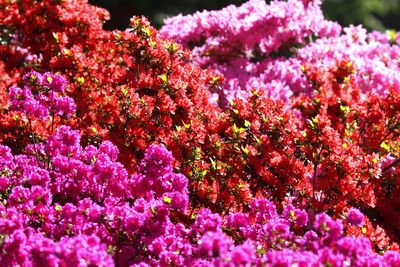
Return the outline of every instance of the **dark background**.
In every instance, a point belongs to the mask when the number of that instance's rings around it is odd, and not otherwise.
[[[105,8],[111,13],[111,21],[107,22],[105,26],[106,29],[119,29],[123,30],[128,26],[130,18],[134,15],[144,15],[149,18],[153,26],[159,28],[162,24],[163,19],[169,16],[173,16],[181,13],[186,14],[194,13],[195,11],[219,9],[230,4],[238,5],[247,1],[239,0],[158,0],[88,0],[91,4]],[[361,24],[370,30],[378,30],[393,29],[400,30],[400,0],[326,0],[322,2],[325,16],[330,19],[338,22],[342,25],[347,25],[352,24],[356,25]]]

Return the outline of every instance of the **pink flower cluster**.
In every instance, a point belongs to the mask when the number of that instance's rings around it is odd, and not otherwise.
[[[161,31],[163,37],[172,39],[192,50],[195,62],[205,68],[214,69],[217,75],[222,75],[226,81],[221,87],[216,87],[212,101],[218,100],[221,106],[225,106],[234,98],[246,98],[253,89],[263,90],[270,98],[288,101],[291,96],[303,93],[311,94],[312,92],[303,71],[304,66],[309,65],[326,69],[343,59],[354,62],[358,71],[355,76],[363,91],[381,94],[389,87],[400,86],[400,80],[398,59],[400,55],[400,49],[396,33],[383,34],[375,32],[369,34],[360,26],[356,27],[352,26],[342,29],[340,25],[325,19],[320,8],[321,2],[317,0],[309,1],[294,0],[288,1],[272,1],[268,4],[262,0],[251,0],[240,7],[230,6],[219,11],[205,11],[186,16],[182,15],[167,19]]]
[[[172,156],[164,147],[153,145],[147,151],[137,173],[129,177],[121,164],[115,161],[118,151],[110,142],[103,142],[98,149],[92,146],[84,148],[79,146],[79,134],[62,125],[42,148],[51,164],[37,163],[32,155],[13,155],[8,147],[0,146],[1,191],[3,204],[0,208],[0,229],[3,252],[0,257],[0,263],[5,266],[115,266],[166,266],[172,264],[176,266],[248,266],[252,265],[315,266],[323,265],[340,266],[346,263],[352,266],[393,266],[400,264],[400,254],[391,251],[381,256],[372,251],[370,242],[365,238],[345,237],[342,228],[351,224],[362,227],[363,215],[357,210],[349,210],[347,222],[333,219],[325,214],[312,215],[289,204],[280,215],[274,204],[266,199],[254,199],[248,212],[230,213],[224,218],[205,208],[192,212],[193,222],[184,223],[177,215],[188,216],[186,211],[188,203],[187,180],[183,175],[172,173]]]
[[[234,98],[240,98],[248,96],[248,92],[255,88],[264,89],[271,98],[286,99],[292,95],[292,90],[306,87],[307,85],[300,69],[300,64],[295,58],[287,60],[281,53],[294,52],[297,46],[307,44],[312,36],[323,37],[334,37],[339,35],[341,28],[338,24],[325,20],[320,7],[321,1],[301,1],[297,0],[285,1],[273,1],[268,5],[264,0],[252,0],[238,7],[232,5],[219,11],[209,11],[198,12],[193,15],[174,17],[166,20],[164,26],[160,31],[163,37],[172,39],[181,43],[192,50],[194,56],[194,60],[204,67],[215,69],[218,74],[224,75],[226,82],[222,92],[215,92],[219,97],[219,101],[224,105]]]
[[[34,71],[32,71],[24,76],[24,81],[28,84],[23,87],[12,86],[9,90],[9,95],[11,103],[11,108],[15,110],[25,112],[29,117],[30,115],[42,119],[50,115],[56,114],[60,116],[64,116],[68,117],[74,113],[76,108],[73,99],[70,97],[65,95],[65,88],[68,81],[60,75],[54,75],[51,73],[44,73],[43,75]]]
[[[187,179],[182,175],[172,173],[172,154],[159,146],[150,146],[140,166],[141,172],[129,177],[123,165],[115,161],[118,155],[118,149],[108,141],[103,142],[98,148],[91,146],[84,148],[80,147],[80,135],[66,126],[61,126],[45,143],[37,144],[37,148],[41,161],[37,161],[34,154],[13,155],[8,147],[1,146],[0,168],[2,175],[0,180],[3,204],[0,210],[2,217],[0,225],[4,246],[0,259],[0,263],[5,266],[26,265],[43,266],[78,266],[83,260],[87,265],[110,266],[114,264],[111,252],[115,252],[115,261],[132,262],[131,256],[136,255],[138,260],[146,254],[134,244],[141,243],[149,246],[168,230],[168,222],[173,228],[168,215],[173,211],[185,211],[188,204]],[[27,151],[35,152],[28,146]]]
[[[351,26],[343,29],[342,35],[332,38],[325,38],[319,39],[303,48],[298,50],[297,59],[304,64],[310,64],[317,67],[326,68],[342,60],[347,60],[352,61],[358,71],[353,75],[364,93],[370,92],[382,95],[386,95],[389,88],[400,88],[400,67],[399,63],[400,53],[400,43],[399,34],[389,32],[385,33],[375,32],[369,33],[361,26]]]
[[[205,56],[206,62],[215,62],[229,60],[247,53],[253,56],[258,56],[250,53],[258,52],[264,54],[276,53],[282,48],[288,45],[301,44],[305,43],[305,38],[313,34],[321,37],[338,35],[340,28],[338,24],[326,21],[319,7],[322,1],[301,1],[297,0],[283,1],[273,1],[268,5],[263,0],[251,0],[239,7],[231,5],[219,11],[205,11],[186,16],[181,15],[167,20],[160,34],[194,48],[194,56]]]

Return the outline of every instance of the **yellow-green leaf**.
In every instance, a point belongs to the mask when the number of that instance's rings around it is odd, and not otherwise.
[[[80,85],[81,85],[85,82],[85,78],[83,77],[78,77],[77,80]]]
[[[164,196],[163,199],[164,203],[170,204],[172,201],[172,199],[166,196]]]
[[[385,150],[388,152],[392,151],[391,150],[391,148],[389,144],[388,145],[385,141],[383,142],[382,142],[380,146]]]
[[[59,41],[59,37],[57,33],[53,32],[52,35],[54,39],[55,39],[58,44]]]

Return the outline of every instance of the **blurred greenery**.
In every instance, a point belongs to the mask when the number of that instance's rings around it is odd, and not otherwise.
[[[215,1],[193,0],[147,0],[143,1],[127,0],[88,0],[92,4],[106,8],[111,14],[111,20],[104,26],[109,29],[125,29],[128,25],[130,17],[134,15],[144,15],[149,18],[153,25],[159,28],[162,24],[164,18],[182,13],[187,14],[194,13],[195,11],[219,9],[230,4],[238,5],[247,1],[244,0],[221,0]],[[343,25],[347,25],[352,24],[356,25],[361,24],[370,30],[378,30],[393,29],[400,30],[400,0],[325,0],[323,3],[323,10],[327,18],[337,21]]]
[[[324,13],[327,18],[340,22],[340,24],[345,25],[353,24],[356,25],[361,24],[370,30],[378,30],[382,31],[386,29],[395,29],[400,30],[400,0],[326,0],[323,4]]]

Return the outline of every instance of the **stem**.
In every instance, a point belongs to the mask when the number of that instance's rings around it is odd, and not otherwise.
[[[50,113],[50,119],[51,123],[50,130],[50,135],[48,136],[52,136],[54,131],[54,112],[51,108]],[[50,160],[51,159],[47,158],[47,167],[49,171],[50,168]]]
[[[316,176],[316,175],[318,163],[317,161],[314,165],[313,181],[313,198],[314,202],[316,199],[315,192]]]
[[[54,128],[54,113],[52,109],[50,112],[51,127],[50,125],[50,136],[54,135],[53,134]]]
[[[313,199],[315,202],[316,198],[315,193],[315,189],[317,174],[317,168],[321,158],[321,154],[322,154],[323,149],[322,147],[318,153],[318,155],[313,167],[313,173],[314,171],[313,176]]]
[[[101,188],[101,196],[102,194],[101,198],[102,196],[101,203],[103,203],[105,198],[104,194],[105,188],[104,188],[106,181],[103,180],[103,182]]]
[[[34,134],[31,120],[29,116],[28,117],[28,121],[30,129],[30,131],[32,138],[34,148],[35,156],[38,166],[39,165],[39,161],[37,149],[36,142],[35,134]]]
[[[194,204],[191,209],[191,210],[189,214],[189,218],[188,216],[189,219],[190,221],[194,212],[197,208],[198,205],[196,204]]]

